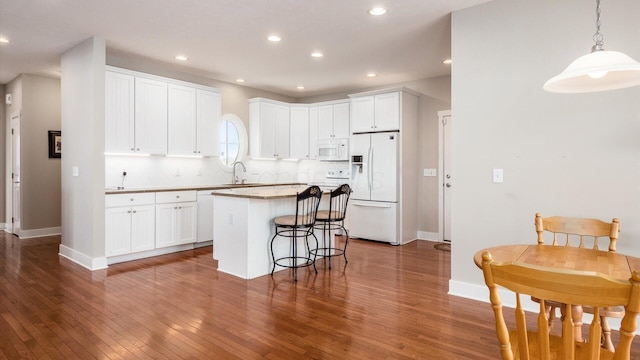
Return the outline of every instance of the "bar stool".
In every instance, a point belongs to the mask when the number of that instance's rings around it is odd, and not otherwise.
[[[312,253],[309,246],[308,237],[313,236],[318,246],[318,240],[313,231],[319,204],[322,196],[322,192],[318,186],[312,186],[301,192],[296,195],[296,211],[295,215],[291,215],[281,216],[274,219],[275,227],[275,235],[271,238],[270,247],[273,264],[271,275],[273,275],[276,265],[294,269],[294,281],[297,281],[297,267],[313,266],[316,273],[315,258],[311,258]],[[274,252],[274,241],[279,236],[291,239],[291,255],[276,259]],[[298,238],[304,238],[307,250],[306,254],[302,255],[298,254]]]
[[[324,257],[328,257],[329,269],[331,269],[331,257],[336,256],[344,256],[346,264],[348,261],[346,255],[346,250],[348,243],[348,233],[344,225],[344,220],[346,215],[347,205],[351,191],[349,184],[344,184],[331,191],[329,205],[329,210],[319,210],[316,217],[316,228],[323,231],[322,240],[322,246],[310,251],[316,258],[319,253]],[[340,248],[336,247],[334,242],[332,246],[331,235],[331,231],[342,230],[345,235],[345,240],[344,247]]]

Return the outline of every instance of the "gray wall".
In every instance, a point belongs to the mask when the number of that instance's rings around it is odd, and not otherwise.
[[[42,229],[46,228],[59,227],[61,223],[60,209],[61,205],[60,167],[61,159],[48,158],[48,130],[60,130],[60,80],[46,77],[23,74],[21,130],[21,207],[22,211],[21,226],[22,230]]]
[[[496,0],[479,6],[455,12],[452,19],[452,53],[454,61],[452,76],[453,146],[453,171],[456,179],[452,208],[452,281],[484,286],[481,274],[472,261],[473,254],[486,247],[516,243],[531,244],[535,242],[534,214],[600,218],[606,221],[618,216],[621,226],[618,252],[640,256],[640,107],[640,87],[586,94],[555,94],[542,91],[543,83],[560,72],[574,59],[589,52],[595,27],[595,3],[582,0],[554,1]],[[606,49],[622,51],[636,59],[640,59],[640,2],[636,0],[603,1],[602,8],[602,27]],[[504,184],[492,183],[492,168],[504,168]]]
[[[48,130],[60,130],[60,79],[23,74],[6,85],[5,92],[12,94],[12,104],[7,106],[2,113],[7,123],[3,129],[2,142],[2,147],[7,149],[2,168],[5,175],[3,204],[7,200],[5,208],[7,214],[11,214],[11,197],[5,191],[11,191],[11,155],[10,142],[6,140],[9,133],[11,115],[17,112],[21,113],[20,139],[21,143],[20,165],[21,169],[21,230],[26,231],[47,228],[60,227],[60,159],[48,159]]]

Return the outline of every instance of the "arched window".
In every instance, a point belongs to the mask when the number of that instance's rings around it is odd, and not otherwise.
[[[241,120],[235,114],[226,114],[221,117],[220,134],[220,161],[227,167],[231,167],[235,161],[241,161],[244,156],[247,152],[247,135],[245,127]]]

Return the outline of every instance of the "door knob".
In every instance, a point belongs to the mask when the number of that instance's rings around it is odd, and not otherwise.
[[[445,186],[449,188],[451,187],[451,184],[450,183],[446,183]]]

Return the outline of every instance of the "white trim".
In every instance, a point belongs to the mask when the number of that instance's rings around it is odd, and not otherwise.
[[[8,230],[7,225],[6,223],[0,223],[0,230],[4,230],[5,232],[9,232],[9,228]]]
[[[421,240],[432,241],[437,242],[439,238],[439,233],[435,232],[430,232],[418,231],[417,235],[419,240]]]
[[[189,243],[187,244],[178,245],[150,250],[146,251],[133,253],[117,256],[113,256],[106,259],[106,264],[111,265],[117,263],[129,261],[162,255],[183,251],[195,249],[194,243]]]
[[[45,228],[29,230],[18,230],[16,234],[20,239],[25,239],[42,237],[49,236],[61,235],[61,227],[52,227],[50,228]]]
[[[352,94],[348,94],[349,98],[354,98],[374,95],[387,93],[394,92],[405,92],[415,96],[419,98],[422,94],[418,92],[408,88],[404,87],[396,87],[394,88],[388,88],[380,89]]]
[[[107,261],[106,257],[92,258],[86,255],[64,245],[60,244],[59,251],[59,256],[63,257],[88,269],[92,271],[99,270],[107,268]]]
[[[156,75],[122,68],[116,67],[110,65],[106,65],[105,68],[106,71],[118,73],[132,76],[137,77],[159,81],[179,85],[186,86],[203,90],[212,91],[221,94],[221,90],[211,86],[193,83],[185,81]]]
[[[443,222],[444,216],[443,211],[443,203],[444,199],[443,188],[442,184],[444,183],[443,173],[444,169],[443,152],[444,152],[443,135],[443,126],[442,119],[446,116],[451,116],[451,110],[446,110],[437,112],[438,116],[438,235],[437,239],[441,242],[444,238],[444,226]]]

